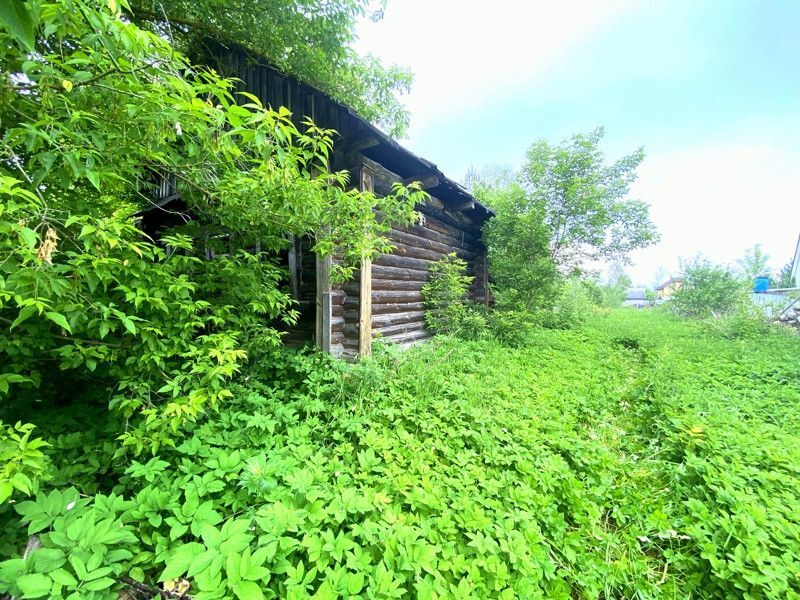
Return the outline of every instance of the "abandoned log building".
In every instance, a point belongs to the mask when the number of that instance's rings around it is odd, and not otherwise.
[[[474,199],[463,187],[448,178],[432,163],[415,155],[349,109],[318,90],[237,49],[225,49],[215,59],[215,67],[222,75],[238,78],[235,91],[246,91],[257,96],[265,106],[289,108],[295,125],[300,126],[305,117],[310,117],[318,126],[338,131],[331,163],[334,170],[349,170],[351,184],[380,195],[390,193],[393,183],[418,181],[430,197],[415,209],[424,217],[414,226],[394,228],[388,236],[395,248],[392,253],[363,261],[353,280],[340,284],[332,284],[329,277],[331,258],[320,258],[311,251],[311,240],[295,238],[283,259],[288,270],[292,294],[299,305],[300,319],[285,338],[290,343],[314,342],[318,347],[339,357],[349,358],[370,355],[372,339],[378,338],[404,346],[423,341],[432,334],[425,327],[422,288],[428,277],[428,265],[453,251],[468,263],[468,273],[475,278],[469,294],[471,300],[484,303],[489,301],[487,253],[481,238],[481,227],[493,213]],[[170,186],[162,186],[160,204],[169,201]]]

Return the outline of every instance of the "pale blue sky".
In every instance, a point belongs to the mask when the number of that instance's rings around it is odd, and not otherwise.
[[[644,145],[647,156],[632,194],[648,202],[664,240],[656,247],[635,253],[630,273],[640,282],[649,284],[660,267],[675,272],[678,258],[704,252],[716,260],[730,263],[748,246],[762,242],[776,268],[791,258],[800,228],[800,0],[743,1],[628,0],[548,2],[497,0],[491,3],[448,0],[389,0],[384,21],[362,26],[358,50],[369,51],[390,62],[408,65],[418,77],[408,101],[413,123],[405,145],[439,165],[451,178],[460,179],[470,165],[520,162],[528,145],[540,137],[555,143],[570,134],[602,125],[607,129],[605,148],[610,159]]]

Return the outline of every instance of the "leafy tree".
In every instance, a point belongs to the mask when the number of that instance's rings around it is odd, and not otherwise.
[[[793,261],[789,260],[781,269],[776,278],[777,282],[776,283],[777,287],[784,288],[793,287],[798,284],[793,280],[792,273],[793,265]]]
[[[493,288],[499,307],[532,310],[550,305],[558,287],[558,273],[549,251],[550,230],[545,221],[545,210],[541,204],[532,201],[519,184],[496,189],[477,187],[475,192],[480,200],[495,209],[496,216],[486,223],[484,233],[487,241],[491,271],[494,281]]]
[[[759,276],[769,275],[769,268],[770,256],[763,251],[760,244],[753,245],[753,247],[746,249],[743,257],[737,261],[738,268],[744,277],[751,280]]]
[[[609,268],[608,281],[603,285],[597,287],[600,294],[600,305],[609,308],[616,308],[621,306],[626,296],[626,292],[632,285],[631,279],[625,271],[623,266],[620,262],[614,261]]]
[[[409,91],[412,80],[410,72],[397,66],[385,67],[373,56],[360,56],[350,47],[355,38],[355,26],[358,19],[369,16],[375,21],[383,15],[383,3],[376,4],[371,0],[254,0],[247,2],[221,2],[217,0],[131,0],[131,15],[134,21],[176,41],[190,56],[203,55],[205,42],[209,39],[239,45],[267,59],[277,67],[328,93],[337,100],[352,107],[365,118],[385,128],[391,135],[402,136],[408,125],[409,115],[398,99],[398,95]]]
[[[484,178],[474,169],[469,173],[478,197],[495,210],[497,216],[488,222],[485,230],[496,294],[500,305],[514,305],[528,310],[552,304],[562,276],[578,273],[586,261],[599,259],[624,261],[629,251],[655,242],[659,238],[649,218],[647,204],[625,198],[643,154],[641,150],[608,166],[598,148],[604,130],[598,129],[586,135],[577,135],[557,146],[541,141],[533,145],[528,152],[526,162],[516,177],[516,182],[508,183],[507,171],[491,172]]]
[[[555,147],[543,140],[530,147],[520,174],[520,179],[531,207],[542,212],[544,224],[550,229],[550,258],[563,271],[578,267],[587,260],[623,258],[632,250],[650,245],[659,239],[644,202],[625,198],[636,175],[635,171],[645,155],[641,149],[610,164],[606,164],[604,155],[598,148],[605,131],[601,127],[586,134],[575,135]]]
[[[670,307],[681,315],[698,318],[717,317],[733,313],[746,302],[748,283],[729,268],[713,263],[706,258],[698,256],[682,266],[683,283],[673,294]]]
[[[389,222],[410,222],[420,192],[400,187],[385,199],[345,188],[346,174],[325,172],[333,134],[308,123],[302,132],[293,126],[287,110],[265,110],[252,95],[243,106],[230,94],[231,83],[193,65],[160,36],[137,27],[121,15],[125,2],[84,0],[15,0],[0,11],[0,121],[0,325],[0,394],[6,395],[1,414],[15,421],[41,400],[64,403],[80,399],[109,401],[124,430],[123,443],[138,453],[173,443],[176,429],[231,396],[226,384],[249,357],[254,359],[280,341],[275,322],[296,317],[274,253],[287,247],[287,234],[312,236],[318,254],[342,254],[339,276],[347,276],[360,258],[386,250]],[[152,206],[146,191],[155,173],[172,173],[193,220],[152,240],[136,228],[136,212]],[[226,235],[229,252],[213,261],[201,260],[205,243]],[[375,221],[376,209],[388,216],[386,222]],[[30,491],[23,479],[16,489]]]

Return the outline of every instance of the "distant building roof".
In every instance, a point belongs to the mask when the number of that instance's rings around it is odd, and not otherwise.
[[[640,300],[647,300],[645,288],[631,288],[627,290],[625,299],[629,301]]]
[[[682,283],[683,279],[679,277],[674,277],[669,279],[655,288],[658,292],[664,289],[670,285],[677,283]]]

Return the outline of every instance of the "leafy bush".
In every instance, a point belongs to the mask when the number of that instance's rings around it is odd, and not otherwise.
[[[485,333],[487,321],[467,297],[470,286],[474,278],[465,274],[467,266],[465,261],[457,257],[454,252],[439,260],[431,263],[429,267],[429,279],[423,287],[422,292],[425,303],[425,324],[436,333],[456,335],[466,339],[476,339]]]
[[[34,500],[0,507],[0,550],[11,558],[0,564],[0,592],[36,597],[117,598],[127,576],[143,589],[188,589],[194,598],[413,597],[543,598],[614,597],[793,598],[800,592],[797,576],[800,553],[800,421],[796,409],[800,394],[796,371],[800,353],[796,336],[770,331],[730,340],[699,324],[658,311],[590,312],[583,327],[559,330],[526,325],[526,344],[513,349],[491,340],[467,341],[443,337],[403,353],[379,349],[374,358],[351,366],[317,353],[272,350],[269,360],[246,366],[232,389],[233,398],[189,427],[188,436],[150,459],[113,458],[115,427],[97,421],[90,404],[68,414],[53,409],[40,415],[53,477]],[[516,313],[496,313],[504,319],[523,319]]]
[[[292,321],[297,315],[276,255],[287,248],[287,234],[312,237],[318,255],[341,254],[335,275],[346,278],[362,258],[388,250],[385,233],[393,222],[411,222],[421,191],[398,186],[386,198],[346,189],[347,174],[326,172],[334,133],[307,122],[298,129],[286,108],[266,109],[254,95],[233,95],[233,83],[189,62],[161,35],[140,29],[121,13],[127,2],[84,0],[12,0],[0,13],[0,122],[0,388],[0,416],[10,422],[30,420],[39,406],[92,402],[100,412],[100,400],[113,410],[109,420],[120,426],[120,451],[141,454],[175,444],[179,429],[230,398],[229,382],[250,359],[261,360],[279,341],[277,321]],[[189,224],[159,230],[152,239],[138,228],[139,215],[153,208],[153,180],[170,174],[183,202],[159,210]],[[10,474],[13,489],[35,491],[36,468]],[[222,238],[227,241],[224,255],[205,261],[205,247]],[[7,482],[0,479],[0,496],[7,497]],[[24,452],[7,460],[19,462]]]
[[[697,318],[719,317],[735,312],[746,300],[747,283],[738,277],[732,270],[701,257],[697,257],[683,266],[682,271],[683,282],[673,295],[670,302],[671,309],[682,315]]]

